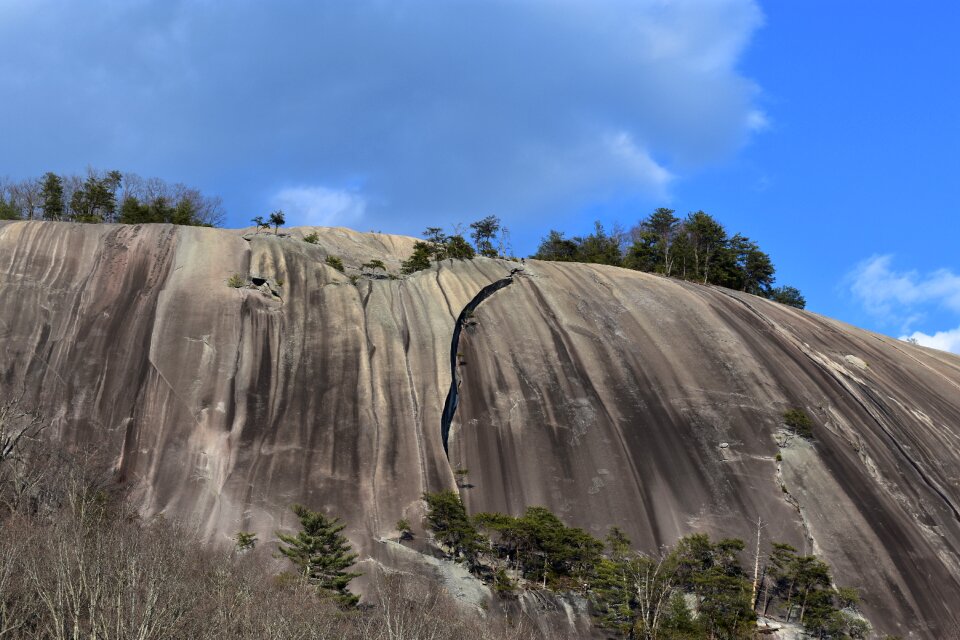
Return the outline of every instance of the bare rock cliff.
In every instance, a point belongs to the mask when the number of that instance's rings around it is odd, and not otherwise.
[[[765,522],[764,536],[822,555],[834,568],[838,584],[861,587],[866,615],[882,630],[910,637],[946,638],[960,623],[960,357],[910,345],[747,295],[604,266],[481,259],[450,263],[401,279],[351,278],[363,262],[381,258],[395,274],[415,239],[337,229],[294,229],[288,235],[155,225],[131,226],[0,222],[0,391],[20,394],[54,421],[55,436],[70,444],[97,444],[115,458],[118,472],[135,486],[146,511],[195,521],[212,540],[253,529],[264,539],[292,523],[287,506],[296,501],[341,515],[362,554],[392,561],[377,540],[390,536],[399,517],[419,523],[422,492],[455,487],[454,468],[470,470],[460,489],[470,509],[520,512],[528,505],[546,505],[569,522],[602,536],[611,524],[624,528],[638,546],[651,551],[695,530],[750,539],[758,516]],[[814,420],[814,442],[787,437],[780,417],[788,408],[803,408]],[[344,258],[346,275],[324,264],[327,254]],[[236,288],[227,284],[235,273],[253,285]],[[321,235],[317,245],[300,240],[312,230]]]

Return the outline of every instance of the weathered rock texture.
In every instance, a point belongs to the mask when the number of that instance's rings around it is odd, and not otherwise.
[[[834,568],[838,583],[862,588],[866,615],[883,631],[914,637],[944,638],[960,625],[960,358],[907,344],[740,293],[608,267],[531,261],[471,313],[451,353],[455,321],[482,288],[508,277],[517,263],[485,259],[450,263],[403,279],[351,279],[360,264],[378,257],[395,273],[415,239],[322,228],[316,246],[300,241],[307,228],[288,236],[160,225],[126,226],[16,222],[0,224],[0,391],[20,394],[52,419],[57,437],[71,444],[97,444],[114,456],[119,473],[137,487],[145,510],[193,520],[214,540],[252,529],[268,540],[276,529],[292,525],[288,504],[300,502],[338,514],[349,523],[348,534],[364,554],[392,561],[379,539],[391,535],[399,517],[419,523],[422,491],[455,487],[454,467],[470,470],[461,490],[470,509],[521,512],[526,505],[542,504],[599,536],[616,524],[648,551],[696,530],[751,539],[757,516],[767,523],[762,535],[821,554]],[[786,439],[780,417],[787,408],[804,408],[814,419],[815,442]],[[451,354],[459,376],[457,411],[449,422],[447,461],[440,420],[451,382]],[[227,286],[233,273],[265,281],[260,289]],[[323,264],[329,253],[344,258],[346,275]]]

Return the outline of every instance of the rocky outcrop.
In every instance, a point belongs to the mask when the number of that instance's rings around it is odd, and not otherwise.
[[[451,468],[468,468],[470,487],[461,490],[470,509],[519,512],[528,505],[542,504],[599,536],[616,524],[648,551],[695,530],[750,539],[757,516],[767,524],[763,536],[815,551],[834,566],[838,583],[862,587],[866,614],[883,631],[908,637],[941,638],[960,625],[960,358],[900,342],[744,294],[609,267],[532,261],[474,311],[470,323],[458,324],[460,313],[485,287],[509,277],[517,263],[486,259],[449,263],[400,279],[354,278],[361,263],[381,258],[395,274],[415,239],[321,228],[317,245],[300,240],[307,228],[285,236],[200,228],[0,222],[0,392],[20,394],[52,419],[55,436],[72,445],[97,445],[114,457],[118,473],[136,486],[145,511],[195,521],[213,541],[250,529],[268,541],[275,530],[292,525],[288,504],[298,502],[337,513],[349,523],[348,534],[365,555],[393,561],[381,543],[400,517],[419,523],[422,491],[456,487]],[[785,438],[780,416],[789,408],[803,408],[814,420],[814,442]],[[445,399],[451,390],[451,346],[455,327],[463,328],[453,352],[458,380],[456,414],[443,421]],[[260,289],[227,285],[233,274],[265,280]],[[324,264],[331,253],[347,263],[346,275]],[[449,424],[446,458],[442,428]]]

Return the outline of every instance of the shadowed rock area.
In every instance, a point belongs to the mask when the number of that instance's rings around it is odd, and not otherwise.
[[[401,279],[350,279],[370,259],[382,259],[395,274],[415,239],[334,229],[295,229],[284,235],[186,227],[0,222],[0,392],[20,395],[52,420],[54,436],[70,444],[99,446],[114,458],[119,474],[134,485],[145,511],[193,521],[214,541],[250,529],[269,541],[275,530],[294,525],[288,507],[295,501],[340,515],[361,554],[387,564],[408,562],[380,543],[401,516],[420,526],[423,492],[456,487],[452,468],[470,470],[462,493],[470,511],[497,510],[519,514],[527,505],[543,505],[598,536],[617,524],[648,552],[694,531],[751,539],[758,516],[765,522],[764,536],[820,555],[833,566],[837,583],[862,589],[865,613],[878,629],[906,637],[945,638],[960,622],[960,358],[898,341],[748,295],[611,267],[531,261],[476,306],[452,346],[456,319],[483,288],[510,276],[517,263],[490,259],[449,262]],[[794,407],[812,416],[814,441],[787,437],[781,415]],[[440,425],[451,382],[451,355],[459,384],[445,454]],[[345,275],[324,264],[327,254],[343,258]],[[321,236],[315,245],[300,240],[313,230]],[[236,273],[245,286],[227,284]]]

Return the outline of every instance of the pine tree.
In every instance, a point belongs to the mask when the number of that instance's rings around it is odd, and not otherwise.
[[[282,210],[278,210],[271,213],[269,217],[269,223],[274,225],[275,231],[275,235],[278,234],[278,228],[286,223],[285,216]]]
[[[498,217],[491,215],[481,220],[470,224],[470,228],[474,230],[471,234],[477,251],[480,255],[493,258],[498,256],[497,251],[492,242],[501,228],[501,222]]]
[[[459,234],[455,234],[448,237],[445,244],[445,257],[452,259],[463,260],[473,259],[475,255],[473,247]]]
[[[18,220],[21,218],[20,211],[12,201],[8,202],[0,193],[0,220]]]
[[[61,220],[64,214],[64,200],[63,181],[59,176],[49,171],[43,178],[41,195],[43,202],[42,207],[44,218],[48,220]]]
[[[776,302],[800,309],[804,309],[806,305],[806,301],[804,297],[797,288],[790,286],[784,286],[771,289],[766,297]]]
[[[299,519],[303,530],[295,536],[277,533],[278,537],[282,543],[279,547],[279,551],[297,566],[302,575],[308,582],[316,587],[318,594],[331,596],[338,602],[346,606],[354,606],[360,598],[348,590],[348,582],[362,574],[345,571],[353,564],[358,555],[351,552],[351,547],[345,536],[341,533],[345,526],[338,517],[330,518],[321,513],[312,511],[301,505],[294,505],[292,509]]]
[[[459,495],[453,491],[448,490],[435,493],[424,493],[423,498],[427,505],[426,525],[433,531],[436,541],[449,548],[455,557],[462,556],[472,568],[476,566],[481,549],[485,547],[488,541],[480,534],[468,515]]]
[[[418,241],[414,245],[413,254],[401,264],[401,273],[406,274],[410,274],[422,270],[428,269],[431,264],[431,260],[432,250],[430,245],[424,242]]]
[[[542,260],[570,262],[578,261],[578,246],[576,242],[570,239],[564,238],[564,233],[556,230],[550,230],[549,234],[543,238],[536,253],[531,258]]]

